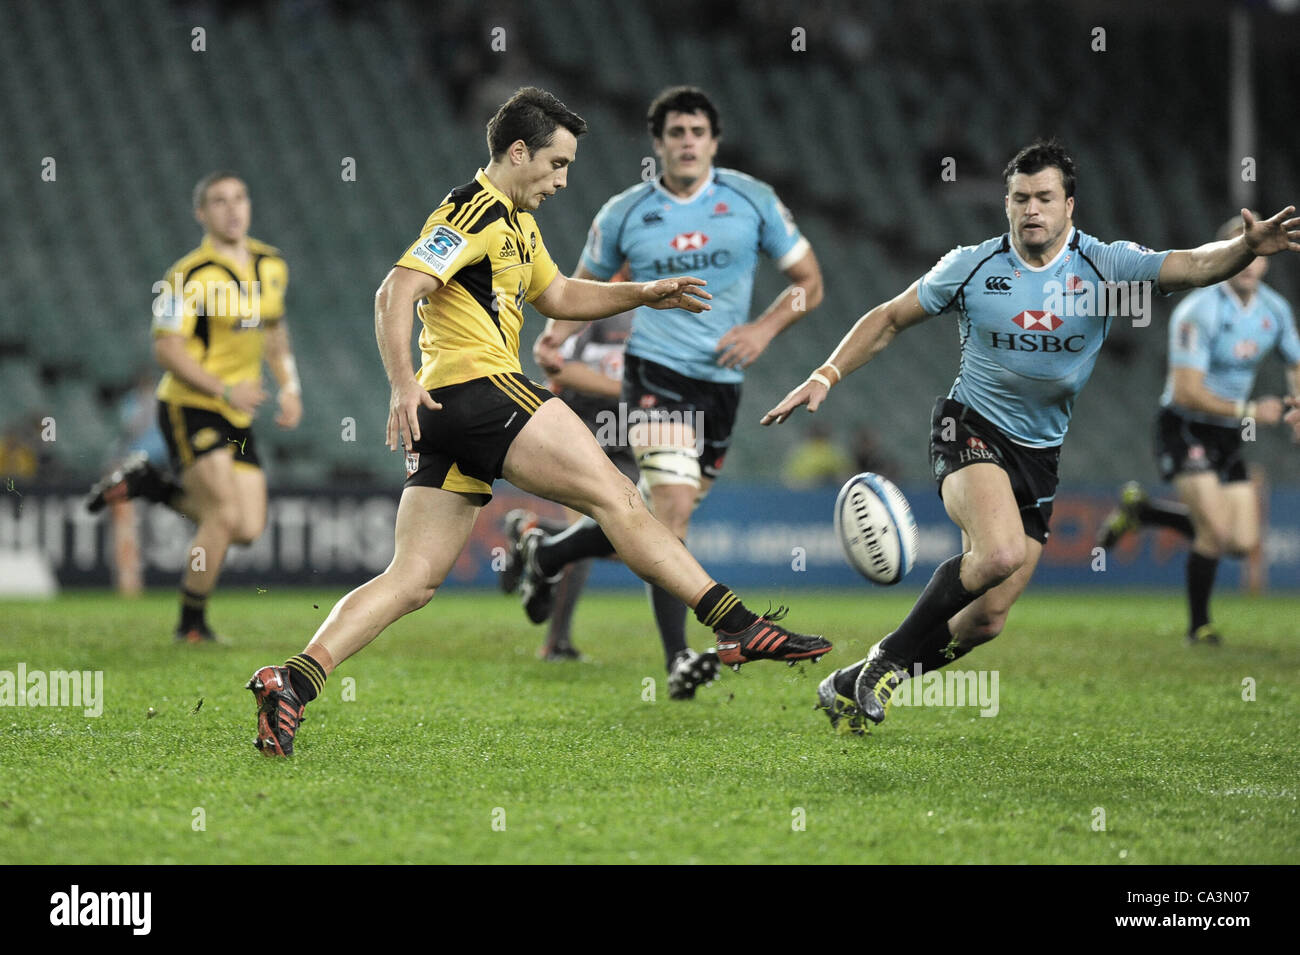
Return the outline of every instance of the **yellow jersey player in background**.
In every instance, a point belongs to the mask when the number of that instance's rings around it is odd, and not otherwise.
[[[181,609],[175,639],[192,644],[218,640],[206,621],[207,599],[215,588],[229,545],[253,543],[265,529],[268,494],[251,430],[254,415],[267,396],[262,387],[261,363],[265,357],[279,386],[276,425],[295,429],[302,416],[301,389],[284,316],[288,269],[278,250],[247,235],[252,209],[246,184],[233,172],[215,172],[203,178],[194,190],[194,215],[205,231],[202,244],[175,263],[154,289],[154,356],[165,373],[157,389],[159,421],[178,481],[159,472],[142,456],[136,456],[93,487],[87,505],[93,513],[113,501],[141,497],[171,507],[197,523],[181,584]]]

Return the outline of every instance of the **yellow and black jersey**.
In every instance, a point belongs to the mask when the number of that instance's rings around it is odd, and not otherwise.
[[[438,277],[444,284],[418,310],[423,326],[419,341],[423,360],[417,377],[424,389],[438,388],[486,376],[522,372],[518,357],[523,304],[543,293],[559,271],[544,245],[533,216],[517,209],[480,168],[473,181],[453,190],[428,219],[419,237],[396,264]]]
[[[228,384],[259,378],[266,328],[282,319],[288,278],[287,265],[276,248],[254,239],[247,239],[248,261],[242,265],[215,249],[206,235],[201,245],[174,264],[155,288],[153,336],[180,335],[186,339],[186,350],[204,369]],[[165,373],[157,389],[157,397],[166,403],[220,412],[236,427],[248,427],[253,417],[235,410],[223,400],[190,387],[170,373]]]

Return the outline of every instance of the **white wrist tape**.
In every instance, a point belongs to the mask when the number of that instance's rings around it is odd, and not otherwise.
[[[819,373],[815,372],[808,376],[808,381],[813,381],[821,384],[829,390],[832,386],[832,385],[829,379]]]
[[[291,355],[284,357],[282,364],[288,380],[281,386],[280,391],[284,393],[299,395],[301,394],[301,385],[294,357]]]

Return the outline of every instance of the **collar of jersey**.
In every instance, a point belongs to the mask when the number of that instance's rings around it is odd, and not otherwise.
[[[245,248],[249,255],[248,261],[242,264],[225,253],[217,251],[211,241],[206,232],[202,239],[200,248],[212,258],[228,264],[241,271],[246,270],[256,257],[248,245],[246,236]]]
[[[1040,268],[1028,265],[1020,255],[1013,242],[1008,234],[1008,247],[1017,262],[1029,271],[1041,273],[1053,268],[1074,243],[1078,227],[1072,227],[1071,231],[1062,247],[1052,259]]]
[[[1236,309],[1240,314],[1248,313],[1260,299],[1259,289],[1258,285],[1248,304],[1231,287],[1226,280],[1220,284],[1220,291]]]
[[[475,180],[485,189],[499,200],[505,204],[508,213],[512,213],[516,210],[513,203],[499,188],[495,186],[487,176],[483,168],[479,168],[475,176]]]
[[[716,172],[714,167],[710,166],[706,174],[702,179],[702,184],[690,196],[683,198],[677,196],[668,191],[662,184],[661,177],[654,179],[654,187],[664,196],[675,203],[681,205],[687,205],[697,200],[714,181]]]

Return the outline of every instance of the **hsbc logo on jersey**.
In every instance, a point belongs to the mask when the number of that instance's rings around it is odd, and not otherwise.
[[[686,252],[702,248],[709,242],[709,236],[697,231],[676,235],[669,243],[670,247],[679,252]]]
[[[1012,320],[1015,324],[1028,331],[1039,330],[1051,332],[1063,325],[1063,320],[1049,311],[1026,311],[1017,314]]]
[[[1025,330],[1021,333],[1003,333],[995,331],[990,331],[990,344],[992,348],[1023,352],[1057,353],[1061,352],[1076,353],[1082,351],[1087,337],[1081,333],[1062,338],[1051,333],[1060,328],[1065,322],[1052,311],[1036,311],[1026,310],[1011,318],[1014,324]]]

